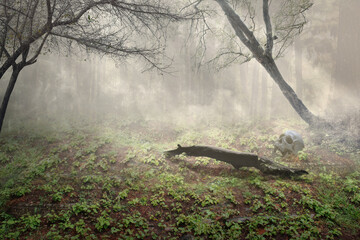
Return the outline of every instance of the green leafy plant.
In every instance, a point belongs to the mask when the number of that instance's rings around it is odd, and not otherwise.
[[[41,216],[40,214],[32,215],[28,214],[21,217],[21,220],[26,230],[27,229],[34,230],[38,228],[40,226],[41,222]]]
[[[307,161],[308,159],[308,153],[307,153],[304,151],[300,151],[299,150],[298,155],[299,160],[303,161]]]
[[[129,191],[129,189],[125,189],[121,191],[118,193],[117,199],[118,198],[119,199],[123,199],[127,198]]]
[[[110,226],[112,220],[109,216],[104,210],[101,215],[101,216],[98,217],[95,226],[96,229],[101,232],[102,231],[106,229]]]

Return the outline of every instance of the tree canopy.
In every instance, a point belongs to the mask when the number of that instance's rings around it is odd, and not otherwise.
[[[73,51],[75,46],[98,53],[121,59],[131,56],[138,56],[147,63],[149,68],[155,68],[162,71],[167,65],[163,58],[158,57],[163,53],[167,27],[170,22],[195,18],[199,11],[188,8],[180,1],[152,0],[138,0],[134,1],[120,0],[18,0],[5,0],[0,3],[0,80],[12,66],[12,73],[0,109],[0,131],[4,119],[8,103],[19,74],[24,67],[35,63],[44,49],[48,51],[60,51],[64,50]]]
[[[76,45],[82,48],[117,58],[123,58],[133,55],[142,57],[152,67],[163,67],[157,59],[158,54],[163,52],[166,28],[171,21],[177,21],[193,17],[195,12],[189,12],[186,8],[180,9],[182,5],[178,1],[148,0],[131,1],[109,0],[100,0],[96,1],[90,0],[26,0],[18,1],[6,0],[0,3],[0,29],[1,33],[0,46],[0,78],[20,57],[28,65],[34,63],[43,49],[50,51],[66,48],[72,50]]]

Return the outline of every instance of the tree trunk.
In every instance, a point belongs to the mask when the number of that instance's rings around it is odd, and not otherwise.
[[[199,146],[183,147],[178,144],[178,148],[173,150],[166,151],[165,153],[167,157],[175,156],[184,153],[189,156],[199,156],[208,157],[231,164],[237,169],[244,167],[253,167],[258,169],[262,172],[266,174],[286,176],[298,176],[309,173],[305,170],[290,168],[263,157],[259,157],[258,155],[249,153],[243,153],[220,148],[208,146]]]
[[[283,78],[276,64],[272,58],[264,56],[262,59],[258,60],[261,64],[266,70],[276,83],[279,87],[281,91],[294,109],[302,119],[306,122],[311,126],[313,126],[324,123],[322,120],[310,112],[306,106],[303,103],[297,96],[293,89],[291,88]]]
[[[253,34],[237,14],[225,0],[215,0],[220,6],[224,12],[239,39],[252,53],[258,62],[263,66],[280,88],[282,92],[287,99],[291,105],[301,118],[311,126],[315,126],[330,127],[328,123],[312,114],[299,98],[297,96],[293,89],[287,84],[280,72],[271,54],[272,46],[267,45],[266,50],[261,46]],[[271,25],[269,19],[265,19],[266,26]],[[267,36],[268,42],[272,44],[272,40],[268,41],[274,36]]]
[[[11,75],[10,80],[7,87],[0,109],[0,133],[2,128],[4,119],[5,117],[6,111],[10,98],[11,94],[13,90],[17,80],[20,72],[23,68],[26,65],[24,64],[20,63],[13,66],[13,71]]]

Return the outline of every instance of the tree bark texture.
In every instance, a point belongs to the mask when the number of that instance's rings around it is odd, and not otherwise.
[[[230,6],[225,0],[215,0],[220,6],[224,12],[239,39],[252,53],[258,62],[263,66],[273,79],[280,88],[283,94],[300,117],[311,126],[317,126],[315,125],[325,124],[325,122],[310,112],[308,108],[304,104],[297,96],[295,92],[291,87],[284,79],[279,70],[272,56],[272,32],[270,20],[268,13],[268,8],[267,1],[265,0],[263,5],[264,15],[264,19],[266,27],[267,33],[267,44],[265,49],[261,46],[253,34],[237,14]]]
[[[231,164],[233,166],[237,169],[244,167],[253,167],[258,169],[265,174],[287,176],[298,176],[309,173],[305,170],[290,168],[263,157],[259,157],[258,155],[250,153],[243,153],[220,148],[216,147],[206,146],[197,146],[183,147],[178,144],[178,148],[173,150],[165,151],[165,156],[170,157],[175,156],[184,153],[189,156],[199,156],[208,157]]]
[[[11,75],[10,80],[9,82],[4,96],[2,102],[0,109],[0,133],[2,128],[5,115],[6,111],[10,98],[11,94],[13,90],[17,80],[20,72],[23,68],[25,65],[26,64],[22,62],[13,66],[13,71]]]

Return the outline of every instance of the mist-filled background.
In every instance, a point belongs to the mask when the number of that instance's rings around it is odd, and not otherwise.
[[[219,70],[212,64],[204,64],[198,68],[199,39],[193,38],[188,39],[190,24],[185,22],[173,27],[167,40],[167,56],[172,59],[172,65],[163,74],[156,71],[145,71],[142,63],[136,60],[116,61],[107,57],[83,52],[49,51],[40,56],[37,63],[24,69],[21,73],[17,84],[11,97],[4,125],[4,130],[13,130],[17,124],[29,121],[47,122],[52,120],[81,119],[101,120],[107,117],[125,117],[196,123],[212,121],[230,123],[248,119],[299,118],[277,86],[264,69],[254,59],[241,65],[236,63]],[[303,102],[317,115],[329,118],[342,116],[359,111],[360,67],[360,28],[359,1],[328,1],[322,0],[316,2],[307,14],[308,21],[302,33],[286,51],[283,56],[276,61],[285,79],[293,88]],[[208,56],[223,44],[215,38],[207,47]],[[0,96],[3,96],[9,77],[5,76],[0,83]],[[225,19],[218,24],[228,25]]]
[[[125,0],[0,0],[0,96],[3,100],[0,109],[0,239],[188,239],[332,239],[359,240],[360,234],[360,0]]]

